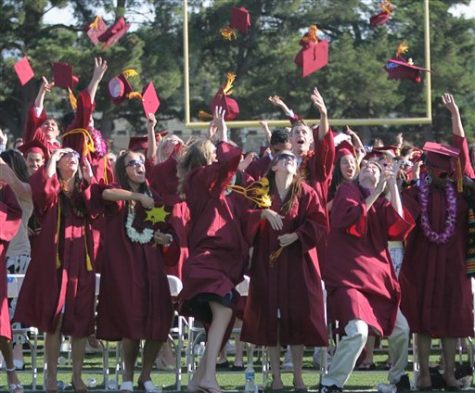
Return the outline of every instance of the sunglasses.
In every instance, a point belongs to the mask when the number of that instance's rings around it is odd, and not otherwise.
[[[292,154],[282,153],[278,155],[277,158],[278,161],[287,159],[291,159],[295,161],[296,160],[296,156]]]
[[[144,160],[138,159],[139,160],[133,159],[126,164],[126,167],[131,167],[138,168],[144,165]]]
[[[80,156],[78,152],[74,151],[70,151],[65,153],[64,152],[63,157],[71,157],[75,158],[79,160]]]

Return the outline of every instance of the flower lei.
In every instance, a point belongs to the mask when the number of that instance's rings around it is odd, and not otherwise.
[[[131,241],[136,243],[145,244],[149,243],[152,239],[154,235],[153,229],[149,228],[145,228],[142,232],[138,232],[133,226],[133,224],[135,217],[135,212],[133,208],[129,207],[125,226],[127,235]]]
[[[429,241],[438,244],[445,244],[451,239],[454,234],[455,230],[457,203],[456,195],[453,187],[451,183],[447,183],[445,190],[446,195],[447,215],[444,226],[445,228],[443,232],[437,233],[431,228],[428,211],[429,199],[429,186],[426,181],[422,180],[419,186],[419,197],[421,205],[421,224],[424,234]]]
[[[96,157],[100,158],[106,155],[108,151],[107,143],[105,141],[102,136],[101,132],[98,130],[93,128],[91,131],[91,136],[93,140],[95,149],[95,153]]]

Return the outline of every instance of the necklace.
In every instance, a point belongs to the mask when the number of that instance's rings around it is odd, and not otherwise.
[[[451,183],[447,183],[445,190],[446,198],[447,216],[445,221],[444,230],[440,233],[435,232],[432,228],[430,224],[428,209],[429,201],[429,186],[426,181],[421,181],[419,188],[419,197],[421,205],[421,225],[424,234],[429,241],[438,244],[445,244],[453,237],[455,230],[457,203],[456,195],[453,187]]]
[[[135,211],[133,207],[129,206],[126,221],[125,227],[126,229],[126,233],[129,239],[133,242],[143,244],[147,244],[152,240],[154,233],[153,229],[147,228],[144,229],[140,232],[132,226],[135,219]]]

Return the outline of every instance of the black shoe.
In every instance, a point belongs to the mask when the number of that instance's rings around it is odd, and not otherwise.
[[[406,374],[405,374],[401,376],[400,379],[395,385],[397,389],[396,393],[405,393],[410,391],[411,389],[409,378],[410,377]]]
[[[328,386],[322,385],[320,385],[319,388],[319,393],[333,393],[342,392],[343,390],[343,389],[335,385]]]
[[[229,367],[229,363],[227,360],[221,363],[217,363],[216,365],[216,369],[227,369]]]

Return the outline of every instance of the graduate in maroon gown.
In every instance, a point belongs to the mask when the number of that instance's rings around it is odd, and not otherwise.
[[[220,392],[216,379],[216,360],[233,313],[232,309],[238,298],[235,287],[243,279],[244,263],[247,258],[249,240],[244,237],[245,232],[241,226],[243,222],[250,223],[260,221],[244,214],[236,215],[233,199],[226,196],[225,191],[237,169],[241,156],[241,150],[227,142],[227,129],[224,121],[225,111],[217,106],[211,126],[217,130],[220,142],[216,148],[210,140],[200,140],[191,145],[180,161],[178,172],[180,183],[180,190],[184,193],[191,215],[188,247],[190,255],[183,267],[183,289],[180,295],[183,312],[209,324],[206,349],[197,369],[188,385],[188,391]],[[255,211],[256,217],[260,217],[261,211]]]
[[[25,126],[23,137],[23,143],[28,143],[37,140],[46,146],[49,153],[62,146],[61,144],[57,139],[60,133],[59,126],[57,120],[53,118],[48,118],[44,106],[44,100],[46,93],[51,91],[54,86],[54,83],[49,83],[47,79],[43,75],[41,86],[33,106],[29,109]]]
[[[124,363],[123,380],[120,390],[126,392],[133,392],[133,373],[141,339],[145,340],[142,369],[138,381],[139,387],[150,393],[159,392],[151,380],[150,374],[161,344],[167,340],[173,316],[173,311],[167,277],[165,271],[165,263],[177,263],[179,250],[174,234],[171,234],[165,220],[167,213],[159,196],[147,186],[145,174],[145,160],[142,154],[128,151],[118,158],[116,164],[116,174],[119,185],[96,186],[94,194],[100,198],[100,204],[106,213],[106,225],[104,233],[104,258],[102,267],[97,322],[97,337],[108,340],[121,340]]]
[[[340,185],[334,198],[331,214],[331,229],[328,238],[327,258],[323,274],[328,294],[328,313],[330,321],[337,321],[346,334],[339,342],[328,373],[323,377],[320,391],[325,393],[342,391],[343,386],[348,379],[367,340],[369,327],[373,329],[380,335],[390,335],[393,330],[400,300],[400,291],[398,281],[392,265],[387,247],[389,239],[402,239],[412,227],[413,221],[409,214],[403,210],[397,187],[395,169],[387,169],[383,172],[381,166],[375,162],[369,161],[360,169],[358,182],[345,182]],[[382,194],[387,184],[390,192],[390,201]]]
[[[325,209],[320,204],[315,191],[297,176],[297,158],[291,151],[284,151],[277,154],[272,160],[268,175],[273,211],[264,211],[264,214],[271,214],[277,223],[265,222],[260,225],[254,243],[250,274],[251,279],[249,295],[244,314],[244,322],[241,336],[242,340],[253,344],[269,346],[273,380],[271,390],[284,389],[280,374],[280,355],[281,345],[290,345],[293,360],[294,388],[301,391],[306,389],[302,376],[302,367],[304,346],[327,346],[327,331],[324,312],[324,303],[320,271],[315,245],[322,239],[326,229]]]
[[[5,360],[8,386],[10,393],[23,393],[23,388],[17,376],[15,367],[13,362],[12,333],[8,307],[7,290],[7,273],[5,259],[7,248],[10,241],[16,234],[20,226],[21,222],[22,210],[10,186],[0,181],[0,299],[1,303],[0,314],[0,349]],[[0,159],[0,171],[2,170],[2,166],[7,164]]]
[[[468,205],[453,179],[457,179],[457,160],[460,160],[460,167],[466,176],[473,178],[473,170],[470,164],[467,144],[457,105],[450,94],[444,94],[443,102],[452,115],[453,147],[428,142],[424,145],[426,174],[421,176],[420,184],[406,190],[404,194],[404,203],[418,222],[407,242],[400,277],[402,293],[401,309],[406,316],[412,331],[416,333],[420,373],[417,383],[419,390],[432,388],[429,370],[429,360],[431,337],[438,337],[442,339],[444,366],[444,378],[448,389],[459,390],[459,383],[455,378],[454,373],[457,338],[473,336],[473,320],[471,284],[465,266],[468,226],[467,222]]]
[[[90,204],[90,182],[93,178],[91,166],[85,162],[80,179],[79,154],[71,149],[55,149],[47,164],[29,178],[36,212],[42,229],[33,245],[32,256],[19,296],[14,320],[46,331],[45,350],[48,367],[45,390],[53,392],[57,391],[57,365],[62,334],[71,336],[73,367],[72,383],[76,391],[83,391],[87,388],[81,379],[81,375],[86,339],[94,330],[94,307],[95,273],[93,263]]]

